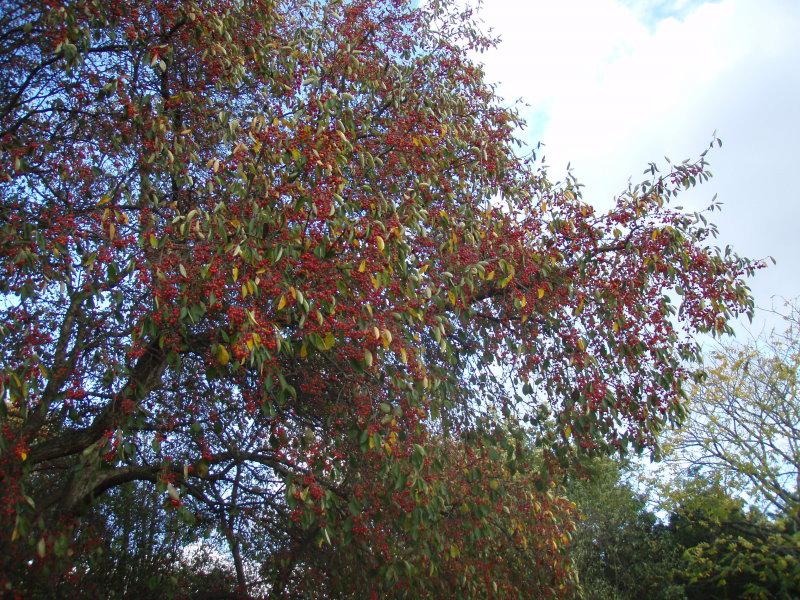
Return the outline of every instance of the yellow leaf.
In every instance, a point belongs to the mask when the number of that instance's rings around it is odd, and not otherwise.
[[[373,356],[369,349],[365,349],[364,352],[364,359],[365,363],[368,368],[372,366],[373,362]]]
[[[285,295],[282,295],[279,300],[277,307],[277,310],[281,310],[285,307],[287,302],[286,299]]]
[[[429,263],[425,263],[420,269],[419,268],[420,274],[424,274],[428,269],[429,267]]]
[[[658,230],[654,230],[652,233],[652,240],[654,240],[654,242],[657,238],[659,233]]]
[[[236,267],[234,266],[232,270],[233,280],[235,283],[238,279],[239,271],[238,272],[238,267]]]
[[[400,354],[401,360],[403,364],[407,364],[408,362],[407,352],[404,347],[400,350]]]
[[[525,296],[522,296],[520,299],[520,305],[523,309],[526,305],[527,301]]]
[[[455,305],[456,303],[456,297],[455,293],[451,290],[448,291],[448,296],[452,304]]]
[[[612,325],[612,328],[615,333],[618,333],[620,328],[618,323],[616,322],[615,321]]]
[[[158,245],[158,241],[155,235],[151,233],[149,237],[149,242],[151,246],[153,249],[157,249]]]
[[[300,353],[300,357],[302,358],[306,358],[308,354],[307,348],[307,344],[304,342],[301,347]]]
[[[382,237],[380,236],[376,236],[376,242],[379,252],[383,252],[385,247],[385,243]]]
[[[373,327],[373,334],[375,338],[376,339],[380,339],[380,331],[377,327]]]
[[[218,345],[217,357],[220,363],[224,366],[228,364],[230,359],[229,351],[222,345]]]
[[[109,202],[111,198],[110,197],[109,195],[105,195],[101,197],[102,198],[98,201],[98,205],[103,205]]]
[[[109,237],[112,242],[115,237],[116,229],[115,225],[112,222],[109,227]]]
[[[21,453],[20,451],[20,457],[22,461],[25,461],[27,459],[27,455],[28,455],[26,451],[22,451]]]
[[[496,271],[492,270],[487,274],[486,279],[487,281],[491,281],[494,279],[495,275],[495,272]]]
[[[539,299],[543,298],[545,294],[545,289],[541,287],[538,289],[537,295]]]
[[[365,260],[366,259],[362,260],[359,266],[358,271],[360,273],[364,273],[366,269],[366,262]]]
[[[335,342],[335,338],[332,332],[328,332],[325,337],[324,341],[324,345],[326,350],[330,349],[334,346]]]

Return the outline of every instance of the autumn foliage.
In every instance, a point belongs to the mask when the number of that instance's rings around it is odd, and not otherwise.
[[[84,553],[101,543],[80,519],[98,498],[132,482],[155,484],[189,529],[210,522],[228,544],[240,594],[319,597],[556,597],[572,586],[567,554],[573,507],[559,496],[551,480],[570,455],[648,449],[663,424],[680,416],[686,360],[696,355],[693,333],[726,331],[730,318],[752,307],[743,278],[758,265],[709,247],[713,226],[671,205],[677,191],[707,178],[705,160],[677,165],[624,193],[605,214],[583,201],[575,182],[552,183],[517,141],[520,119],[498,99],[471,57],[491,43],[464,13],[437,1],[419,4],[403,0],[3,0],[0,21],[0,383],[2,430],[0,442],[0,585],[24,594],[40,582],[80,581]],[[261,577],[257,586],[246,573],[255,565]]]

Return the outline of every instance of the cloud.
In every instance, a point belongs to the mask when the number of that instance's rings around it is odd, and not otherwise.
[[[757,302],[767,305],[771,295],[794,296],[800,294],[800,240],[797,228],[800,194],[793,185],[800,161],[800,42],[794,33],[800,29],[800,3],[789,1],[722,0],[710,3],[693,0],[607,0],[577,1],[489,0],[481,13],[487,25],[503,38],[500,47],[482,56],[488,79],[499,82],[499,91],[509,102],[521,97],[531,106],[522,110],[530,125],[526,138],[532,144],[542,140],[547,164],[556,179],[569,163],[585,187],[585,197],[599,206],[607,206],[631,176],[638,182],[647,163],[667,155],[676,160],[696,155],[706,147],[715,129],[724,141],[724,148],[711,156],[714,181],[687,195],[685,204],[703,207],[716,192],[726,205],[719,218],[722,245],[729,243],[750,257],[774,255],[780,264],[754,280]]]

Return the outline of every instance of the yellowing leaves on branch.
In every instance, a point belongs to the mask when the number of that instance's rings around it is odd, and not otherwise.
[[[772,512],[790,518],[796,527],[800,527],[800,498],[797,493],[800,476],[800,403],[798,375],[800,367],[800,314],[796,301],[787,303],[782,318],[783,328],[746,343],[727,343],[712,353],[705,365],[704,378],[690,388],[689,417],[680,429],[666,437],[665,444],[676,449],[675,467],[696,465],[703,469],[711,469],[728,487],[761,506],[768,506]]]

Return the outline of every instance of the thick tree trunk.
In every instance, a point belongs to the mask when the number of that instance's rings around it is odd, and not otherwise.
[[[228,516],[222,515],[223,523],[225,523],[225,534],[233,557],[237,579],[237,595],[241,598],[249,598],[246,579],[244,571],[238,539],[234,530],[235,524],[235,509],[237,504],[241,472],[241,465],[237,464],[235,477],[232,490],[231,501],[231,508],[233,510],[228,512]]]
[[[232,526],[226,526],[225,533],[234,562],[237,581],[237,597],[244,599],[249,598],[249,594],[247,588],[247,583],[244,571],[242,559],[238,540],[233,530]]]
[[[138,360],[131,371],[129,379],[117,397],[106,405],[90,426],[81,430],[74,430],[44,441],[32,448],[28,460],[34,464],[76,454],[83,451],[100,438],[107,431],[117,426],[123,416],[122,409],[122,400],[127,399],[133,400],[136,405],[160,384],[166,365],[166,356],[160,347],[158,341],[154,340],[148,346],[145,352]]]

